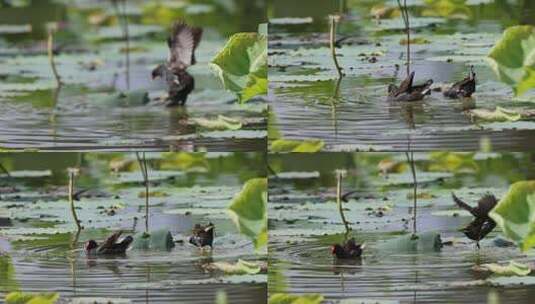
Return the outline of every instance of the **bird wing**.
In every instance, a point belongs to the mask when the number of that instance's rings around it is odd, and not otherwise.
[[[409,92],[412,87],[413,81],[415,74],[414,70],[413,72],[410,73],[410,74],[406,79],[401,82],[399,87],[395,95],[396,96],[400,94],[405,92]]]
[[[461,208],[470,212],[473,216],[478,217],[479,217],[479,214],[476,209],[470,206],[461,200],[457,197],[456,197],[454,193],[452,191],[452,197],[456,204]]]
[[[478,201],[478,205],[479,213],[483,216],[488,216],[488,213],[496,206],[497,202],[497,200],[495,196],[491,194],[486,194]]]
[[[106,239],[99,247],[98,250],[99,251],[105,250],[107,248],[111,248],[117,241],[121,235],[122,233],[122,231],[117,231]]]
[[[168,39],[169,52],[169,64],[172,69],[176,69],[183,70],[196,63],[194,52],[201,40],[203,30],[200,28],[192,27],[181,21],[175,23],[173,26],[171,35]]]

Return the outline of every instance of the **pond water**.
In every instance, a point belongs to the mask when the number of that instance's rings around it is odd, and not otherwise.
[[[409,167],[399,167],[387,175],[381,174],[378,166],[385,169],[385,159],[401,165],[405,162],[405,154],[365,153],[320,153],[315,155],[297,157],[290,155],[276,156],[269,161],[277,176],[270,176],[270,199],[269,294],[284,292],[292,294],[318,293],[325,296],[326,303],[334,303],[342,299],[355,299],[355,303],[472,303],[529,303],[535,294],[532,287],[494,281],[492,275],[473,270],[473,266],[485,263],[507,262],[511,259],[526,262],[533,261],[533,249],[523,254],[515,247],[500,247],[500,232],[497,228],[481,242],[481,250],[476,250],[475,242],[466,238],[459,229],[472,220],[467,212],[459,210],[451,199],[451,192],[472,205],[487,191],[499,198],[503,196],[512,182],[531,179],[535,176],[533,154],[455,154],[451,153],[415,154],[419,188],[417,216],[417,231],[422,234],[438,231],[443,242],[450,242],[438,250],[426,248],[415,251],[387,246],[387,241],[412,232],[412,178]],[[343,184],[343,193],[355,191],[344,205],[345,216],[353,229],[351,236],[366,244],[362,259],[341,262],[331,257],[330,246],[344,239],[344,230],[335,202],[336,179],[334,169],[344,169],[348,172]],[[463,160],[453,167],[453,160],[457,155]],[[487,299],[498,297],[498,302],[487,302]]]
[[[244,105],[238,104],[234,95],[224,90],[220,81],[209,67],[209,63],[224,45],[229,36],[237,32],[257,31],[258,26],[265,18],[265,4],[261,1],[228,1],[224,3],[210,0],[175,4],[166,2],[129,1],[125,11],[129,21],[129,36],[128,49],[111,1],[35,1],[24,1],[24,6],[7,6],[3,4],[0,8],[0,122],[0,145],[4,148],[54,150],[126,150],[133,148],[140,150],[170,150],[250,151],[262,149],[266,142],[265,102],[261,97]],[[145,92],[152,101],[165,94],[166,85],[163,81],[151,80],[151,70],[167,59],[167,42],[168,28],[178,19],[204,28],[203,38],[196,54],[197,64],[187,70],[194,76],[196,89],[189,97],[185,107],[167,108],[160,103],[151,101],[148,105],[143,105]],[[238,130],[214,131],[203,129],[193,122],[199,118],[214,119],[220,115],[240,121],[243,126]],[[54,60],[64,85],[57,89],[47,54],[47,25],[56,23],[59,28],[54,38],[56,54]],[[128,99],[119,98],[121,92],[127,92]]]
[[[229,303],[252,303],[265,298],[267,286],[265,274],[245,275],[229,275],[205,268],[213,262],[265,261],[265,254],[256,253],[251,241],[240,234],[226,212],[226,208],[247,179],[264,175],[262,154],[252,153],[189,154],[185,153],[147,154],[152,197],[150,199],[150,231],[169,230],[176,242],[175,248],[149,251],[130,249],[124,256],[110,257],[87,257],[82,249],[85,242],[90,239],[101,241],[113,232],[121,229],[128,235],[144,231],[144,189],[140,172],[137,167],[135,156],[126,154],[42,153],[16,153],[3,156],[2,165],[10,171],[12,178],[1,177],[0,213],[0,299],[9,291],[20,290],[27,292],[58,292],[64,301],[88,297],[94,297],[129,300],[136,303],[214,303],[218,292],[225,292]],[[67,173],[65,168],[78,165],[81,169],[75,190],[88,189],[76,203],[78,215],[85,229],[77,236],[66,198]],[[195,223],[207,224],[210,220],[216,227],[213,251],[201,251],[188,243],[187,238]]]
[[[473,121],[467,110],[476,109],[494,110],[497,106],[518,109],[533,109],[533,91],[514,101],[511,88],[498,81],[485,58],[506,27],[519,24],[533,24],[535,9],[532,1],[466,1],[443,1],[435,6],[419,1],[409,1],[413,31],[412,35],[428,43],[411,45],[411,70],[415,71],[415,82],[433,79],[436,88],[464,79],[468,73],[470,65],[474,65],[477,76],[477,90],[471,99],[449,100],[436,91],[420,102],[406,103],[386,101],[388,83],[398,83],[406,77],[405,64],[405,46],[399,43],[404,38],[403,27],[400,17],[373,19],[370,12],[397,5],[395,1],[345,1],[346,7],[340,7],[334,2],[314,1],[314,5],[302,5],[303,1],[291,1],[275,1],[270,26],[270,90],[274,124],[269,127],[278,130],[281,137],[289,139],[316,139],[325,141],[325,150],[332,151],[378,150],[398,151],[410,145],[414,150],[429,151],[444,149],[472,151],[491,146],[493,150],[526,151],[533,149],[532,135],[535,124],[531,121],[480,123]],[[346,76],[339,82],[328,45],[328,15],[340,11],[345,14],[337,29],[341,47],[337,49],[338,60]]]

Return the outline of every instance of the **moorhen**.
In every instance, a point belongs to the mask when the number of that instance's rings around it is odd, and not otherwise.
[[[160,77],[166,81],[168,86],[168,101],[166,106],[185,105],[188,95],[194,90],[194,78],[186,71],[189,66],[194,65],[196,61],[194,52],[200,42],[203,32],[202,28],[192,27],[181,21],[173,24],[171,36],[166,40],[169,48],[169,55],[166,63],[158,65],[152,72],[152,79]]]
[[[339,259],[352,259],[359,258],[362,254],[363,250],[366,246],[363,244],[356,244],[355,238],[351,238],[341,245],[339,244],[335,244],[331,246],[331,254],[335,256]]]
[[[427,80],[424,84],[418,85],[413,85],[413,81],[415,74],[414,70],[406,79],[401,82],[399,87],[391,83],[388,87],[388,101],[418,101],[422,100],[425,96],[430,94],[431,90],[430,88],[433,83],[432,79]]]
[[[189,243],[201,248],[207,246],[212,247],[214,236],[215,225],[210,222],[207,226],[202,226],[199,224],[195,225],[192,231],[192,235],[189,239]]]
[[[477,242],[477,247],[480,248],[479,241],[482,239],[495,228],[496,224],[494,220],[489,217],[489,213],[496,205],[498,201],[495,196],[491,194],[487,194],[482,197],[478,202],[477,207],[472,207],[467,204],[461,200],[452,193],[453,199],[458,206],[463,209],[468,211],[475,217],[474,220],[461,230],[468,238]]]
[[[87,255],[120,255],[125,253],[129,246],[133,241],[133,237],[129,236],[125,237],[121,242],[117,242],[123,231],[118,231],[110,236],[99,246],[96,241],[92,240],[87,241],[85,247],[85,251]]]
[[[458,99],[463,97],[466,98],[470,97],[476,90],[476,75],[474,71],[474,65],[470,66],[470,71],[468,76],[462,80],[453,84],[450,88],[443,92],[443,95],[451,99]]]

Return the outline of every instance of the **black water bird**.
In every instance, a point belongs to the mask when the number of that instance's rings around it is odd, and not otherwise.
[[[489,213],[496,205],[498,201],[494,195],[490,194],[484,195],[478,202],[476,207],[471,207],[452,193],[452,198],[459,207],[471,213],[474,217],[473,221],[461,230],[468,238],[477,241],[477,247],[480,248],[479,241],[482,239],[496,227],[496,223],[493,219],[489,217]]]
[[[414,70],[406,79],[401,82],[399,87],[391,83],[388,87],[388,101],[418,101],[422,100],[425,96],[430,94],[431,90],[430,88],[433,83],[432,79],[427,80],[424,84],[418,85],[413,85],[414,76],[415,76]]]
[[[338,259],[355,259],[361,257],[363,250],[366,246],[363,244],[357,244],[354,238],[352,238],[341,244],[333,244],[331,247],[331,254]]]
[[[119,231],[114,233],[106,239],[103,243],[99,245],[95,240],[90,240],[86,242],[85,247],[85,251],[88,256],[95,255],[120,255],[124,254],[130,245],[133,241],[133,236],[128,236],[119,242],[118,241],[123,231]]]
[[[192,234],[189,239],[189,243],[201,248],[207,246],[212,247],[214,237],[215,225],[210,222],[205,226],[198,224],[195,225],[192,231]]]
[[[465,98],[471,97],[471,96],[476,90],[476,74],[474,71],[474,66],[471,65],[469,75],[462,80],[455,83],[449,88],[443,92],[444,96],[452,99]]]
[[[158,65],[152,72],[152,80],[160,77],[166,81],[168,86],[168,99],[167,106],[185,105],[188,95],[194,90],[195,84],[194,77],[187,72],[187,68],[196,63],[195,55],[195,51],[199,44],[202,36],[203,30],[200,28],[192,27],[181,21],[173,24],[171,36],[166,40],[169,48],[169,55],[166,63]]]

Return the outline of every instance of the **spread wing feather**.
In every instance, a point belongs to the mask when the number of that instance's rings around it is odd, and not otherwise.
[[[196,63],[194,52],[200,42],[203,32],[202,28],[192,27],[181,21],[174,23],[172,30],[172,35],[168,38],[169,54],[169,64],[172,70],[173,69],[183,70]]]

